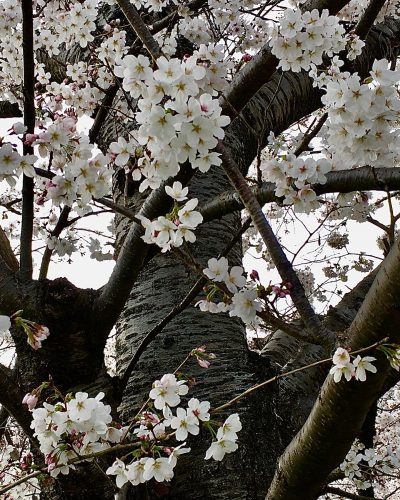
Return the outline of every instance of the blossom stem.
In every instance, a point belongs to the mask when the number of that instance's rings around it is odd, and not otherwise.
[[[267,380],[248,389],[226,403],[210,411],[210,413],[218,413],[227,408],[231,406],[238,401],[247,396],[255,391],[280,379],[298,372],[304,371],[304,370],[330,362],[332,362],[332,358],[329,357],[310,364],[305,366],[300,367],[277,375]],[[350,353],[353,355],[358,354],[372,350],[381,345],[387,342],[390,338],[386,337],[385,338],[369,346],[359,349]]]

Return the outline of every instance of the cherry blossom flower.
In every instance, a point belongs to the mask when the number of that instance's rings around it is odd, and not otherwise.
[[[223,437],[226,439],[233,441],[237,440],[237,433],[242,429],[242,425],[240,421],[239,415],[237,413],[229,416],[225,421],[222,427],[218,431],[217,438]]]
[[[177,381],[175,375],[171,374],[165,374],[160,380],[156,380],[153,385],[153,389],[149,392],[149,397],[154,400],[154,407],[162,411],[165,405],[172,407],[177,406],[180,401],[180,396],[188,394],[188,386],[185,385],[185,381]]]
[[[229,291],[233,293],[237,293],[238,289],[243,288],[246,283],[246,278],[243,274],[243,268],[240,266],[233,266],[229,272],[228,276],[225,281],[225,283]]]
[[[241,318],[244,323],[248,324],[253,322],[256,317],[256,313],[262,309],[262,305],[258,298],[257,289],[242,289],[232,297],[232,308],[229,313],[230,316],[237,316]]]
[[[117,142],[112,142],[109,147],[110,152],[115,156],[115,164],[118,166],[124,166],[128,163],[130,156],[134,156],[135,147],[132,144],[127,142],[123,137],[119,137]]]
[[[343,375],[347,381],[350,381],[354,374],[354,366],[350,363],[346,363],[348,364],[336,365],[335,365],[331,368],[329,373],[333,376],[334,380],[337,384],[341,379]]]
[[[139,460],[135,461],[128,465],[126,467],[125,473],[128,480],[135,486],[141,483],[145,482],[144,474],[145,472],[145,465],[149,458],[150,457],[143,457]]]
[[[175,467],[177,463],[177,459],[183,454],[189,453],[191,450],[191,448],[184,448],[185,444],[186,445],[186,441],[180,445],[174,448],[168,448],[163,451],[166,451],[169,455],[168,461],[171,463],[172,467]]]
[[[342,348],[338,347],[340,348],[337,348],[333,356],[332,360],[334,365],[342,366],[347,365],[350,361],[350,357],[349,353],[346,349]]]
[[[237,450],[238,446],[236,442],[221,437],[216,441],[213,442],[206,452],[205,460],[212,458],[217,461],[222,461],[226,453],[231,453]]]
[[[168,458],[162,457],[156,459],[152,458],[148,458],[144,465],[144,470],[143,477],[146,482],[153,478],[158,482],[169,481],[171,480],[174,474],[173,471],[173,466],[172,462],[169,462]]]
[[[111,475],[115,475],[116,477],[116,484],[118,488],[120,488],[129,480],[127,468],[124,462],[117,458],[112,465],[106,470],[106,474]]]
[[[208,401],[204,401],[200,402],[199,400],[195,398],[191,398],[188,403],[188,407],[187,411],[192,413],[194,417],[200,421],[208,421],[210,420],[210,416],[209,412],[210,408],[210,404]]]
[[[212,258],[208,260],[208,267],[202,272],[211,280],[218,282],[227,280],[229,276],[228,271],[228,260],[224,257],[219,258],[221,259]]]
[[[187,197],[188,191],[188,187],[183,188],[181,183],[179,181],[175,181],[172,186],[166,186],[165,189],[166,193],[174,199],[174,200],[179,201],[183,201],[188,198]]]
[[[366,381],[366,370],[372,373],[376,373],[377,369],[371,362],[376,360],[376,358],[369,356],[362,357],[362,359],[359,355],[354,359],[353,364],[356,370],[355,375],[356,380],[362,381]]]
[[[198,212],[194,210],[198,203],[198,198],[193,198],[186,203],[178,212],[178,216],[181,223],[187,227],[196,228],[203,220],[202,215]]]
[[[187,438],[188,434],[197,435],[199,432],[198,420],[189,409],[187,413],[183,408],[177,408],[177,416],[172,418],[170,425],[172,429],[176,429],[175,436],[178,441],[183,441]]]
[[[72,400],[67,403],[67,408],[72,419],[79,422],[82,421],[86,421],[90,419],[93,411],[96,405],[95,401],[91,398],[89,398],[88,394],[83,392],[78,392]]]

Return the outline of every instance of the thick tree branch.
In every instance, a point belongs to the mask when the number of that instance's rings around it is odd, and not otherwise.
[[[124,206],[114,202],[107,198],[103,197],[101,198],[95,199],[96,202],[107,207],[111,209],[116,213],[118,213],[128,218],[133,221],[138,222],[136,223],[140,224],[140,222],[136,217],[136,213],[134,212],[130,209]]]
[[[21,427],[24,432],[31,440],[34,444],[35,441],[33,437],[33,430],[30,428],[31,418],[29,411],[22,404],[22,396],[12,376],[12,370],[0,364],[0,403],[16,421]]]
[[[252,191],[247,184],[237,165],[229,154],[225,147],[220,144],[217,149],[221,154],[224,171],[241,198],[244,205],[252,219],[255,226],[259,232],[272,258],[283,281],[290,282],[294,288],[291,291],[291,297],[308,331],[308,336],[311,342],[330,348],[334,345],[335,337],[327,328],[322,325],[307,299],[304,289],[295,272],[290,262],[287,258]]]
[[[355,34],[359,36],[361,39],[365,39],[368,33],[375,21],[380,11],[383,7],[386,1],[387,0],[370,0],[369,4],[363,13],[357,25],[355,30]]]
[[[24,104],[24,123],[27,128],[27,133],[33,134],[35,125],[34,78],[34,46],[33,17],[33,5],[31,0],[22,0],[23,34],[23,65],[24,71],[23,82]],[[22,280],[28,280],[32,278],[33,263],[32,262],[32,243],[34,210],[33,206],[34,200],[34,179],[23,175],[22,200],[22,215],[20,245],[20,271]],[[23,149],[23,155],[33,154],[33,148],[24,144]]]
[[[0,410],[0,440],[2,439],[5,434],[7,424],[10,416],[8,411],[3,405]]]
[[[22,113],[17,103],[11,103],[8,101],[0,101],[0,118],[17,118],[22,117]]]
[[[301,10],[304,12],[308,10],[310,11],[314,9],[321,11],[325,9],[328,9],[331,15],[337,14],[340,10],[348,4],[350,0],[309,0],[302,5]]]
[[[317,195],[329,194],[339,192],[346,193],[356,191],[383,191],[385,192],[400,189],[400,171],[397,167],[391,168],[377,168],[366,166],[356,169],[331,172],[327,174],[327,182],[324,184],[317,184],[312,186]],[[212,220],[244,208],[243,204],[236,191],[231,191],[222,194],[205,204],[200,210],[205,221]],[[282,199],[277,197],[275,194],[276,185],[272,183],[264,182],[260,188],[253,188],[252,190],[258,201],[262,205],[273,202],[282,202]]]
[[[366,382],[355,381],[335,383],[331,376],[327,378],[312,411],[303,427],[288,447],[280,459],[276,474],[266,498],[270,500],[311,500],[317,498],[321,491],[328,475],[344,458],[354,439],[359,433],[366,416],[371,406],[381,392],[387,376],[389,364],[384,355],[378,352],[374,354],[378,359],[375,363],[378,369],[377,374],[368,374]],[[398,307],[398,298],[400,291],[400,241],[398,240],[380,267],[376,277],[360,309],[346,334],[350,340],[349,347],[353,351],[379,341],[385,336],[389,336],[390,342],[398,344],[400,340],[398,322],[400,318]]]
[[[150,247],[144,242],[141,237],[144,233],[144,227],[133,221],[131,226],[120,251],[118,257],[115,267],[107,284],[103,287],[99,296],[94,303],[93,312],[93,321],[100,326],[100,330],[103,335],[107,335],[113,326],[127,299],[134,283],[142,267]],[[160,188],[154,190],[144,203],[139,214],[151,220],[163,213],[166,213],[171,205],[171,199],[165,192],[165,183]],[[186,185],[194,173],[189,165],[184,165],[175,180],[181,181],[183,185]]]
[[[3,229],[0,226],[0,257],[11,270],[17,271],[19,267],[18,261],[11,247],[9,240],[6,235]]]
[[[154,60],[155,60],[162,55],[162,53],[158,44],[152,35],[149,29],[142,19],[136,8],[132,4],[129,0],[117,0],[118,4],[123,12],[126,18],[138,37],[146,48]]]
[[[263,85],[269,81],[276,70],[279,61],[271,52],[271,48],[267,42],[258,52],[251,61],[244,66],[236,76],[225,93],[221,100],[222,113],[228,115],[233,119],[243,108],[250,99]],[[328,9],[331,15],[336,14],[351,0],[332,1],[334,0],[319,0],[317,1],[308,1],[302,7],[302,11],[317,9],[320,11],[324,9]]]
[[[97,112],[93,123],[89,131],[89,139],[92,144],[95,143],[96,140],[101,128],[104,123],[115,98],[117,94],[119,87],[117,84],[115,84],[108,88],[99,108]]]
[[[336,487],[331,487],[329,486],[324,489],[324,493],[330,493],[339,496],[344,499],[357,500],[379,500],[374,497],[362,495],[355,494],[347,492],[341,489]]]
[[[69,206],[64,206],[62,210],[59,218],[55,227],[51,233],[51,236],[59,237],[64,228],[68,227],[68,217],[70,213],[71,209]],[[50,249],[49,246],[46,246],[42,259],[39,275],[39,279],[43,279],[47,277],[50,262],[53,251],[53,249]]]
[[[184,298],[145,336],[128,365],[121,379],[121,384],[122,388],[125,388],[134,369],[141,356],[150,344],[174,318],[188,307],[196,298],[207,283],[209,281],[203,274],[191,288]],[[251,219],[248,219],[242,226],[235,236],[231,240],[222,252],[218,256],[218,258],[228,255],[231,249],[236,245],[250,225]]]

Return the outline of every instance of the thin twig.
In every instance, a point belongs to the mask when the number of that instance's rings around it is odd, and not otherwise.
[[[70,213],[71,209],[69,206],[64,206],[62,210],[59,218],[55,227],[50,235],[58,238],[63,230],[68,226],[68,217]],[[53,250],[47,245],[44,252],[42,259],[39,275],[39,279],[46,279],[47,275],[52,254],[53,254]]]
[[[210,413],[217,413],[224,409],[229,407],[244,397],[245,397],[257,390],[278,380],[282,378],[304,370],[318,366],[324,364],[328,362],[332,362],[332,358],[330,357],[286,372],[277,375],[267,380],[248,389],[226,403],[210,411]],[[359,349],[350,353],[353,355],[358,354],[372,350],[388,341],[390,339],[386,337],[380,341],[373,344],[364,348]]]
[[[352,500],[380,500],[375,497],[373,497],[355,494],[348,492],[345,491],[339,488],[328,486],[323,490],[323,493],[331,493],[340,496],[340,498],[346,498]]]

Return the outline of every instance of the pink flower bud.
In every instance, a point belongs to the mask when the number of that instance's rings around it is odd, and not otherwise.
[[[197,361],[200,367],[207,369],[209,368],[210,364],[210,362],[204,359],[197,358]]]
[[[24,140],[24,144],[28,146],[32,146],[33,142],[37,140],[39,136],[36,134],[28,134],[30,133],[26,134]]]
[[[256,270],[252,270],[252,272],[250,274],[250,278],[254,281],[260,281],[258,272]]]
[[[28,407],[29,411],[32,411],[35,407],[38,401],[38,397],[36,395],[29,393],[27,393],[24,397],[22,401],[22,404],[26,404]]]

